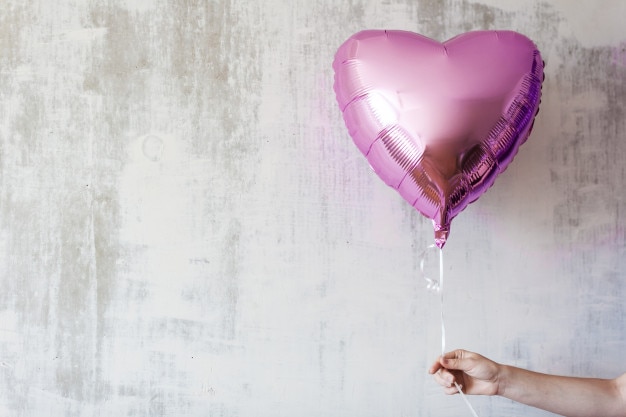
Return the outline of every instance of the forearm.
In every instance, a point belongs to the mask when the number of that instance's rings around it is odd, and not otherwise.
[[[566,377],[547,375],[509,366],[501,366],[499,382],[500,388],[498,394],[512,400],[568,417],[625,417],[625,412],[619,390],[614,380]]]

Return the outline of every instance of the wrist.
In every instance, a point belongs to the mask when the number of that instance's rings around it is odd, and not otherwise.
[[[506,397],[507,386],[511,378],[511,374],[513,370],[509,365],[496,364],[497,368],[496,379],[497,388],[496,395]]]

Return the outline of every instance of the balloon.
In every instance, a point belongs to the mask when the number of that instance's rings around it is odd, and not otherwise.
[[[442,248],[448,238],[451,220],[489,188],[497,176],[505,170],[529,135],[540,104],[544,65],[539,52],[533,42],[521,34],[510,31],[476,31],[463,34],[441,43],[421,35],[405,31],[367,30],[353,35],[337,51],[333,64],[335,75],[334,90],[350,135],[379,177],[399,192],[403,198],[433,222],[436,246]]]

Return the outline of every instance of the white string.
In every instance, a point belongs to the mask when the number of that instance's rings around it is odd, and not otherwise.
[[[444,279],[443,250],[439,247],[439,281],[440,303],[440,310],[441,332],[441,351],[442,357],[446,352],[445,348],[446,346],[446,338],[444,314],[444,290],[443,292]]]
[[[441,351],[442,357],[446,352],[446,336],[444,314],[444,275],[443,254],[443,250],[439,247],[439,279],[438,281],[428,278],[424,273],[425,254],[427,250],[436,247],[436,245],[431,245],[423,252],[420,264],[421,272],[428,283],[427,288],[431,290],[438,291],[440,295],[440,310],[441,332]],[[473,417],[479,417],[456,381],[454,381],[454,384],[471,413]]]
[[[446,342],[445,333],[444,306],[444,302],[443,279],[444,275],[443,256],[443,250],[439,247],[439,273],[440,271],[439,280],[440,301],[441,313],[441,329],[442,357],[445,353]],[[476,413],[471,404],[456,381],[454,381],[454,384],[465,403],[474,417],[478,417],[477,413]]]

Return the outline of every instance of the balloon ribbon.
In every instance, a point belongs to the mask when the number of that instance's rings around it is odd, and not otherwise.
[[[443,289],[444,279],[443,253],[442,249],[433,244],[427,247],[427,251],[432,248],[437,248],[439,253],[439,280],[436,281],[429,278],[424,274],[425,250],[422,257],[420,265],[424,277],[428,283],[427,288],[440,293],[440,314],[441,336],[441,351],[442,357],[446,352],[446,335],[444,315],[444,293]],[[458,391],[471,413],[473,417],[478,417],[476,412],[456,381],[453,382]]]

